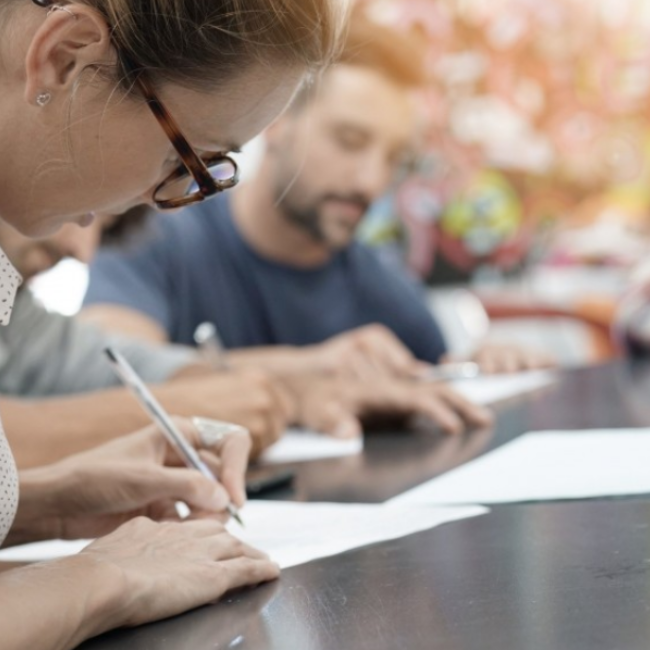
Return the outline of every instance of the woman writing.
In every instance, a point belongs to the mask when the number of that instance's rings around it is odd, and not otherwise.
[[[307,75],[328,61],[337,43],[342,0],[94,0],[57,4],[19,0],[0,1],[0,218],[26,235],[36,237],[53,232],[64,223],[90,224],[94,213],[117,214],[143,202],[165,210],[207,199],[237,182],[236,167],[227,154],[257,134],[283,110]],[[5,572],[0,575],[0,636],[4,648],[66,649],[113,627],[138,624],[175,614],[219,598],[226,590],[275,578],[278,569],[265,556],[230,537],[215,517],[230,499],[241,504],[247,440],[229,439],[209,461],[220,466],[222,486],[204,480],[195,472],[173,466],[175,460],[157,431],[147,430],[53,465],[17,475],[4,435],[0,433],[0,539],[9,544],[51,537],[103,536],[76,557]],[[18,278],[4,256],[0,260],[0,317],[7,320]],[[185,500],[194,513],[191,522],[174,522],[174,501]]]

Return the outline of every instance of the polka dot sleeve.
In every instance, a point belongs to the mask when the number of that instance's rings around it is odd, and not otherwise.
[[[12,454],[5,436],[3,427],[0,422],[0,545],[5,538],[12,524],[15,515],[18,502],[18,475]],[[0,325],[8,325],[15,298],[16,292],[21,282],[21,278],[2,251],[0,249]]]

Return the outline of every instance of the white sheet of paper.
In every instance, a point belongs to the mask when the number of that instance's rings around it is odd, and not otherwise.
[[[527,393],[549,385],[556,381],[557,375],[554,371],[532,371],[506,375],[481,376],[475,379],[454,381],[450,384],[459,392],[472,402],[482,405],[489,405],[493,403]]]
[[[298,429],[289,429],[281,439],[266,450],[258,461],[263,465],[306,461],[339,457],[358,454],[363,450],[363,436],[351,439],[341,439],[335,438],[311,431]]]
[[[231,532],[250,544],[265,551],[283,568],[338,554],[348,550],[387,540],[398,538],[452,521],[484,514],[487,510],[477,505],[459,508],[403,507],[369,504],[301,503],[259,501],[248,504],[243,514],[246,525],[243,530],[232,524],[228,527]]]
[[[299,503],[264,501],[251,501],[241,512],[245,525],[244,530],[235,523],[229,524],[229,530],[244,541],[266,552],[283,568],[338,554],[348,550],[387,540],[394,539],[450,522],[479,515],[488,511],[479,505],[456,508],[438,508],[426,506],[407,506],[318,503]],[[63,542],[59,540],[14,547],[0,551],[0,561],[37,561],[74,554],[80,551],[89,541]]]
[[[53,540],[42,542],[37,542],[8,548],[0,550],[0,561],[11,562],[35,562],[55,559],[76,554],[93,541],[87,539],[83,540],[66,541],[62,540]]]
[[[650,429],[636,429],[541,432],[529,433],[481,457],[392,499],[390,503],[402,505],[427,504],[499,503],[613,496],[650,493]]]

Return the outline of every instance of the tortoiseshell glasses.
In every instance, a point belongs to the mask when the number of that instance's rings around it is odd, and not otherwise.
[[[237,164],[231,157],[221,152],[215,153],[197,154],[182,133],[175,120],[158,98],[150,82],[144,75],[140,73],[135,75],[135,83],[147,102],[149,107],[180,157],[182,164],[154,190],[153,199],[159,209],[174,209],[187,206],[213,197],[220,192],[232,188],[238,183],[239,173]]]

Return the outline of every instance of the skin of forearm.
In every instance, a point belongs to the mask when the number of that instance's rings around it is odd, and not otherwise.
[[[109,304],[99,304],[84,308],[77,317],[83,320],[93,324],[109,332],[113,332],[134,338],[155,343],[163,343],[168,342],[168,335],[159,323],[142,313],[127,307]]]
[[[149,423],[147,416],[136,401],[121,388],[96,393],[39,400],[22,400],[11,398],[0,398],[0,408],[6,433],[18,468],[24,469],[48,464],[83,450],[95,447],[105,442],[143,427]]]
[[[20,471],[20,489],[18,509],[11,528],[3,544],[4,547],[49,539],[56,539],[62,537],[62,525],[61,520],[57,513],[61,493],[74,489],[75,479],[69,472],[64,471],[56,464]]]
[[[23,400],[12,398],[0,398],[0,410],[6,434],[18,467],[24,469],[50,464],[78,452],[98,446],[117,437],[131,433],[150,424],[150,419],[135,398],[124,389],[113,389],[86,394],[37,400]],[[209,412],[195,412],[197,405],[189,399],[185,391],[177,389],[172,381],[152,388],[154,394],[171,414],[189,417],[196,415],[211,416]]]
[[[227,365],[233,369],[258,369],[281,375],[318,371],[314,366],[315,361],[311,346],[303,348],[292,346],[269,346],[265,347],[243,348],[227,351]],[[142,313],[123,306],[107,304],[97,304],[83,309],[78,316],[81,320],[94,324],[108,331],[155,343],[169,342],[169,337],[159,323]]]
[[[320,370],[314,362],[311,346],[303,348],[288,346],[275,346],[271,347],[264,347],[244,348],[229,350],[227,354],[227,361],[230,368],[237,369],[260,369],[278,375],[293,375],[307,372],[312,373]]]
[[[227,351],[227,364],[234,369],[258,369],[281,375],[305,372],[318,372],[312,346],[303,347],[289,346],[269,346],[265,347],[243,348]],[[81,320],[92,323],[108,331],[155,343],[169,342],[169,337],[159,323],[142,313],[123,306],[107,304],[98,304],[83,309],[78,316]]]
[[[119,625],[123,586],[114,572],[101,562],[82,554],[71,558],[37,564],[0,573],[0,636],[3,650],[23,650],[27,648],[37,648],[41,650],[68,650],[76,647],[86,639]]]

